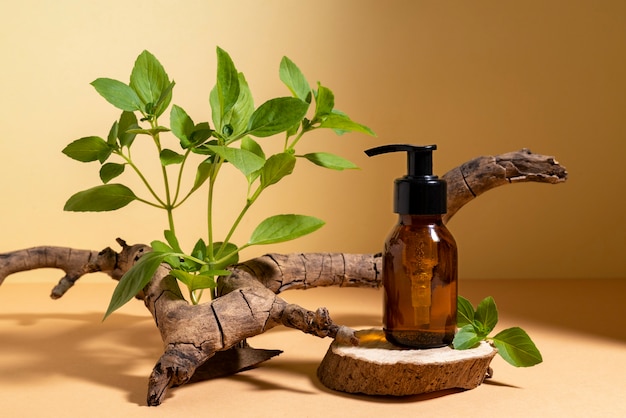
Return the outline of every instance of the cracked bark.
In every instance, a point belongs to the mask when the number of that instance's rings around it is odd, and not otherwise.
[[[353,287],[380,287],[381,255],[376,254],[308,253],[304,254],[268,254],[231,267],[231,276],[219,278],[218,297],[213,301],[193,306],[184,299],[175,279],[168,275],[168,266],[161,266],[137,298],[142,300],[154,319],[164,344],[164,353],[156,364],[149,380],[147,405],[160,405],[170,387],[178,386],[195,379],[231,374],[255,365],[278,354],[280,350],[256,350],[245,344],[246,339],[280,325],[294,328],[319,337],[331,337],[341,344],[358,344],[354,330],[334,323],[325,307],[313,311],[287,302],[277,295],[286,290],[324,286]],[[443,175],[448,184],[448,213],[444,219],[445,223],[464,205],[486,191],[505,184],[524,182],[560,183],[566,180],[567,172],[552,157],[534,154],[525,149],[501,155],[477,157]],[[143,244],[129,245],[118,238],[122,250],[118,253],[108,247],[100,252],[45,246],[0,254],[0,284],[11,274],[21,271],[49,267],[61,269],[66,274],[53,289],[50,297],[59,298],[84,274],[103,271],[116,281],[150,248]]]
[[[454,216],[459,209],[472,200],[487,191],[499,186],[512,183],[531,182],[540,182],[554,184],[565,181],[567,177],[567,171],[553,157],[532,153],[528,148],[517,151],[503,154],[496,156],[482,156],[469,161],[450,171],[443,176],[448,186],[448,210],[444,218],[444,223]]]

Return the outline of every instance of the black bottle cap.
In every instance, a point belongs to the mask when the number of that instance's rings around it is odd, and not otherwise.
[[[394,212],[399,214],[422,215],[445,214],[447,210],[447,186],[445,181],[432,174],[432,151],[436,150],[436,145],[418,146],[406,144],[391,144],[369,149],[364,152],[369,156],[373,156],[386,153],[397,152],[407,152],[407,175],[395,180]]]

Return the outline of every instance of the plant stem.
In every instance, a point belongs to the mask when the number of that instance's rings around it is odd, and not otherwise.
[[[221,158],[217,154],[211,168],[211,172],[209,176],[209,187],[207,201],[207,224],[208,240],[207,255],[210,262],[214,262],[215,258],[214,252],[213,229],[213,200],[215,184],[215,180],[223,162]]]
[[[197,305],[199,302],[199,297],[197,296],[196,295],[195,291],[194,291],[190,289],[189,292],[190,298],[193,305]]]
[[[179,206],[183,203],[190,194],[187,195],[181,202],[177,204],[177,201],[180,193],[182,178],[183,171],[189,155],[191,151],[191,149],[187,149],[187,150],[184,155],[180,168],[177,179],[175,196],[174,197],[172,205],[173,205],[172,209],[173,209]]]
[[[135,172],[141,180],[146,187],[150,193],[157,201],[159,205],[142,200],[143,202],[148,203],[153,206],[155,206],[164,209],[166,205],[153,189],[150,184],[141,171],[134,163],[130,157],[125,155],[120,151],[115,153],[120,156]]]
[[[218,251],[215,255],[215,258],[218,259],[221,255],[226,246],[229,242],[233,234],[236,229],[253,202],[248,200],[246,204],[239,214],[237,218],[231,227],[228,233]]]
[[[163,180],[165,192],[165,198],[166,200],[164,208],[165,208],[167,212],[169,228],[171,232],[175,234],[175,228],[173,214],[173,207],[171,197],[169,181],[166,167],[161,162],[161,169]],[[162,149],[160,141],[160,136],[158,131],[152,135],[153,139],[158,151],[160,157]],[[150,122],[152,129],[156,129],[158,126],[157,118],[155,117],[150,119]]]
[[[158,204],[156,204],[147,200],[135,196],[135,199],[140,202],[148,205],[159,209],[163,209],[164,208],[162,205]]]
[[[315,128],[311,128],[307,129],[303,128],[294,139],[291,145],[285,147],[285,151],[289,150],[293,150],[298,142],[306,132],[308,132]],[[287,139],[286,142],[287,144]]]
[[[226,247],[226,245],[230,240],[233,234],[236,229],[249,209],[259,197],[264,188],[259,186],[253,195],[249,198],[233,224],[223,242],[223,243],[215,257],[218,258]]]

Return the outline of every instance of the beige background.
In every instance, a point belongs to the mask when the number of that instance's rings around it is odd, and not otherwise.
[[[320,251],[377,252],[396,219],[392,211],[392,180],[404,174],[404,158],[400,155],[368,160],[363,149],[392,142],[436,143],[435,166],[438,175],[480,154],[496,154],[526,147],[536,152],[555,156],[571,173],[568,183],[557,186],[523,184],[492,191],[462,210],[448,225],[459,243],[461,278],[626,278],[626,233],[623,160],[626,149],[626,3],[622,1],[442,1],[207,1],[155,1],[3,0],[0,16],[0,157],[0,252],[43,244],[99,249],[114,244],[118,235],[133,243],[159,239],[166,223],[164,213],[134,204],[120,211],[104,214],[63,213],[63,203],[75,192],[98,184],[97,164],[79,164],[59,152],[70,141],[88,135],[104,136],[119,113],[98,96],[89,83],[100,76],[127,81],[134,59],[144,48],[154,52],[176,83],[174,102],[184,107],[196,121],[209,120],[208,93],[215,81],[215,46],[226,48],[248,80],[257,102],[288,93],[276,76],[280,57],[287,54],[314,84],[318,79],[336,93],[337,106],[378,133],[377,139],[358,134],[337,137],[328,131],[303,139],[301,152],[331,151],[349,158],[363,169],[339,174],[300,163],[294,176],[272,190],[255,208],[237,241],[243,243],[256,222],[277,212],[310,214],[328,221],[322,231],[288,244],[251,249],[243,257],[270,251]],[[203,199],[196,199],[179,215],[178,228],[184,245],[190,246],[204,231]],[[233,190],[244,185],[234,172],[220,193],[225,202],[219,214],[227,222],[240,205],[232,206]],[[56,280],[58,272],[22,274],[28,280]]]

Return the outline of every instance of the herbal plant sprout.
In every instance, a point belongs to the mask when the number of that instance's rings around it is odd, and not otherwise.
[[[453,341],[454,348],[461,350],[473,348],[481,341],[487,341],[497,348],[499,355],[507,362],[517,367],[529,367],[542,362],[542,357],[538,349],[525,331],[518,327],[509,328],[499,332],[494,337],[488,337],[498,323],[498,311],[494,300],[491,296],[483,299],[475,310],[469,300],[458,296],[458,313],[457,324],[460,328]]]
[[[105,139],[97,136],[83,137],[69,144],[63,151],[67,156],[82,162],[99,161],[101,185],[73,194],[65,204],[65,211],[109,211],[119,209],[134,201],[164,210],[167,216],[168,229],[164,231],[165,241],[152,241],[152,252],[146,254],[123,276],[115,290],[105,317],[134,297],[149,281],[161,263],[166,262],[172,267],[170,274],[187,286],[192,303],[198,304],[203,289],[215,289],[217,276],[229,274],[225,267],[237,262],[239,252],[250,246],[283,242],[303,236],[320,228],[324,222],[314,217],[295,214],[279,214],[265,219],[253,230],[247,243],[238,246],[230,240],[247,212],[265,190],[293,172],[297,159],[303,159],[325,168],[340,170],[357,168],[351,161],[325,151],[298,155],[295,148],[306,133],[323,128],[333,129],[340,134],[351,131],[374,135],[369,128],[353,121],[335,108],[333,91],[319,83],[312,89],[300,70],[288,57],[282,58],[278,75],[292,96],[272,98],[255,108],[251,92],[243,74],[237,70],[229,54],[217,47],[217,81],[209,96],[212,122],[195,122],[181,106],[171,104],[174,85],[161,64],[150,52],[144,51],[138,57],[131,72],[129,84],[107,78],[99,78],[91,83],[101,96],[122,112]],[[247,181],[246,199],[226,236],[218,240],[214,235],[215,183],[224,164],[230,164],[240,171]],[[200,238],[190,252],[183,251],[177,239],[174,213],[192,194],[206,189],[206,237]],[[132,158],[133,144],[142,135],[154,143],[164,192],[160,193]],[[136,193],[128,187],[111,181],[130,168],[146,187],[142,194]],[[267,156],[256,139],[277,136],[282,135],[284,145],[281,152]],[[183,174],[192,164],[196,174],[192,184],[183,184]],[[169,107],[169,128],[160,120]],[[165,134],[175,136],[166,144]],[[200,156],[200,162],[192,163],[193,156]]]

